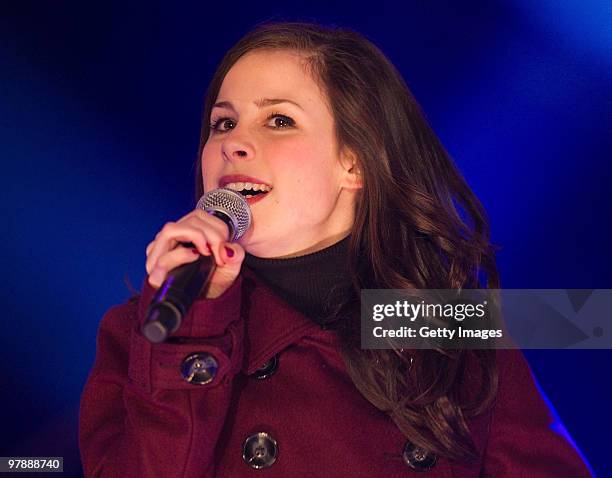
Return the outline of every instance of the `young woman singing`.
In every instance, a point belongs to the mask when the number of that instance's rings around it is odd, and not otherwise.
[[[222,186],[242,192],[251,206],[253,225],[238,242],[227,243],[227,225],[199,209],[165,225],[146,249],[147,276],[140,296],[107,312],[100,326],[96,360],[82,397],[80,443],[86,476],[171,477],[408,477],[423,471],[435,477],[589,477],[588,468],[566,438],[554,428],[553,416],[542,398],[520,351],[468,350],[362,350],[360,346],[359,293],[364,288],[498,288],[499,284],[485,213],[426,120],[397,70],[372,43],[353,31],[299,23],[271,23],[253,29],[226,54],[212,80],[206,97],[194,197]],[[151,344],[139,333],[146,308],[171,269],[211,253],[218,265],[207,291],[197,299],[177,332],[163,344]]]

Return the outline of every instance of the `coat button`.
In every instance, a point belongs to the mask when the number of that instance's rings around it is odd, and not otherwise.
[[[275,373],[278,368],[279,362],[279,358],[277,354],[265,363],[250,376],[254,377],[256,379],[264,379],[269,377]]]
[[[204,385],[210,383],[214,378],[217,372],[218,366],[217,360],[211,354],[205,353],[194,353],[183,360],[181,367],[181,374],[184,380],[195,385]]]
[[[271,466],[276,460],[278,453],[278,448],[276,440],[271,437],[267,432],[258,432],[248,437],[245,442],[243,448],[243,460],[254,469],[261,469]]]
[[[407,465],[411,468],[418,471],[426,471],[434,467],[438,457],[435,454],[415,445],[409,441],[407,441],[404,447],[403,454],[403,458]]]

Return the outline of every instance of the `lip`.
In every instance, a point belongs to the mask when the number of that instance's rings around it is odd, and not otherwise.
[[[240,174],[234,174],[222,176],[219,180],[219,187],[223,187],[229,183],[236,182],[248,182],[252,183],[263,184],[267,186],[272,187],[271,185],[264,181],[259,179],[244,175]]]
[[[249,205],[251,205],[263,199],[268,195],[266,194],[259,194],[257,195],[249,198],[245,198],[245,199]]]

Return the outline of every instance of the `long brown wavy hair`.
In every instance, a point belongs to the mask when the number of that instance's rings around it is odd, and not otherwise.
[[[352,291],[337,312],[341,351],[348,372],[357,389],[376,407],[389,415],[406,437],[417,445],[453,460],[470,461],[478,457],[478,451],[470,435],[466,419],[484,412],[493,401],[497,391],[497,367],[493,350],[361,350],[360,345],[359,298],[361,288],[407,288],[440,289],[500,287],[485,212],[428,123],[400,74],[380,50],[360,34],[348,29],[293,22],[261,24],[248,33],[225,55],[212,79],[206,94],[196,172],[195,200],[203,194],[200,156],[209,135],[209,117],[225,75],[240,57],[257,49],[288,50],[301,54],[310,73],[325,94],[335,121],[335,132],[339,147],[345,146],[355,154],[364,180],[356,202],[356,219],[350,236],[349,255]],[[467,398],[459,390],[466,373],[469,353],[480,366],[480,391]]]

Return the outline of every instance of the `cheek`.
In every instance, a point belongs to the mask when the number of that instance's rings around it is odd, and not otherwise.
[[[315,203],[320,206],[335,201],[337,192],[337,170],[338,164],[336,159],[328,149],[320,147],[316,142],[304,142],[294,145],[290,148],[285,149],[284,154],[279,156],[275,155],[275,169],[282,172],[282,177],[277,178],[287,187],[283,188],[291,198],[299,203]]]

